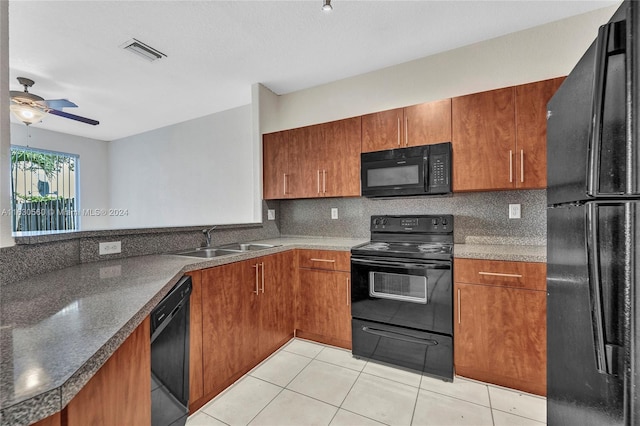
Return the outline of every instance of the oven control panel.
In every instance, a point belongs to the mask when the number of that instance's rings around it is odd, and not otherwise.
[[[381,216],[371,216],[371,231],[376,232],[389,232],[400,233],[404,232],[411,233],[453,233],[453,215],[429,215],[407,216],[397,216],[381,215]]]

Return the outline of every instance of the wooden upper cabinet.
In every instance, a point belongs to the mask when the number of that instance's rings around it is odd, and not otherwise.
[[[516,179],[515,184],[516,188],[521,189],[546,188],[547,183],[546,156],[546,106],[550,99],[564,80],[564,77],[516,86],[516,125],[517,133],[515,162],[516,166]]]
[[[434,144],[451,141],[452,134],[451,125],[451,99],[444,99],[437,101],[424,103],[404,108],[404,134],[405,146],[414,146]]]
[[[265,199],[312,198],[330,196],[336,197],[360,195],[360,165],[361,117],[347,119],[289,130],[263,135],[263,195]]]
[[[277,132],[263,135],[263,199],[277,199],[288,198],[287,189],[287,185],[288,163],[287,159],[288,151],[288,142],[286,139],[286,132]]]
[[[370,114],[362,116],[362,152],[370,152],[412,146],[426,145],[451,141],[451,98],[437,101],[424,103],[407,107]]]
[[[513,162],[516,132],[515,125],[515,89],[511,87],[452,98],[453,191],[476,191],[510,189],[514,187]]]
[[[531,189],[546,188],[546,105],[564,79],[562,77],[506,88],[500,89],[454,98],[452,102],[453,154],[453,191],[474,191],[516,189]]]
[[[348,119],[332,122],[321,126],[321,141],[319,145],[319,168],[321,172],[321,195],[330,197],[343,196],[360,196],[360,163],[361,117],[356,117]]]
[[[403,117],[403,108],[396,109],[369,114],[362,116],[362,152],[370,152],[403,147],[404,142],[402,133]]]

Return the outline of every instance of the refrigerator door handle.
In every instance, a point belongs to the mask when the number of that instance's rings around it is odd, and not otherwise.
[[[602,120],[604,105],[604,99],[606,83],[606,66],[608,57],[607,52],[611,24],[600,26],[596,44],[596,62],[594,82],[594,89],[592,103],[592,120],[589,138],[589,154],[587,176],[587,195],[591,197],[596,197],[598,192],[598,183],[601,158],[602,128]]]
[[[597,370],[601,373],[611,375],[615,374],[614,366],[612,361],[616,358],[615,348],[614,345],[607,345],[605,338],[605,324],[600,263],[600,248],[598,243],[599,229],[599,220],[598,205],[594,203],[587,205],[587,247],[589,271],[589,288],[591,299],[591,315],[594,338],[596,365]]]

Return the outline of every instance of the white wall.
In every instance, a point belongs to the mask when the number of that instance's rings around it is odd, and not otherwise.
[[[9,49],[8,8],[8,2],[4,1],[0,1],[0,247],[5,247],[14,245],[14,241],[11,235],[11,216],[10,211],[11,205],[10,201],[11,195],[9,175],[10,165],[10,146],[9,105],[10,101],[9,96]]]
[[[114,141],[109,143],[109,161],[112,169],[109,178],[111,208],[126,209],[129,215],[110,218],[110,228],[117,229],[127,228],[252,223],[261,221],[255,212],[254,151],[252,132],[252,109],[251,104],[226,111]]]
[[[41,129],[36,126],[28,127],[22,124],[11,123],[11,141],[13,145],[23,146],[79,155],[80,195],[80,217],[81,230],[91,230],[106,229],[109,224],[109,217],[83,214],[83,210],[109,209],[109,197],[108,176],[109,172],[108,153],[108,142]]]
[[[274,107],[276,111],[264,116],[263,129],[264,133],[303,126],[451,97],[561,76],[569,73],[597,35],[598,27],[607,22],[618,6],[603,9],[439,54],[384,69],[281,96]]]

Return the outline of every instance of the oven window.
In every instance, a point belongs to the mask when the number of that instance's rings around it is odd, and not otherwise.
[[[416,184],[420,184],[420,169],[419,165],[409,165],[405,166],[397,166],[381,168],[376,168],[367,170],[367,186],[370,187],[395,186]]]
[[[392,299],[424,304],[427,304],[427,277],[423,276],[419,276],[381,272],[372,272],[369,273],[369,280],[370,296],[380,298]]]

